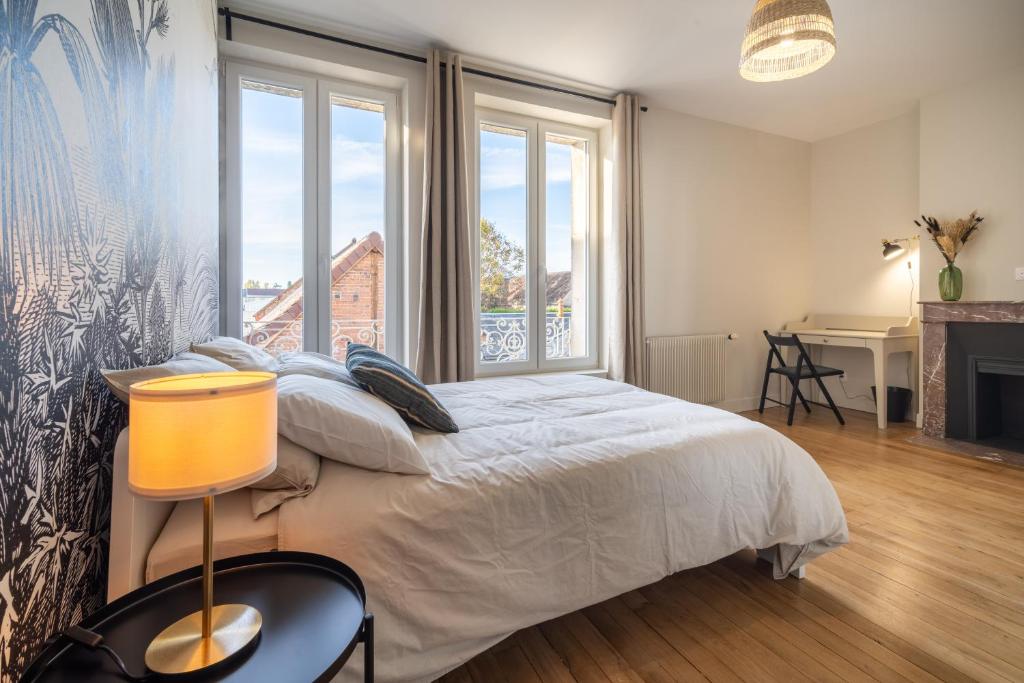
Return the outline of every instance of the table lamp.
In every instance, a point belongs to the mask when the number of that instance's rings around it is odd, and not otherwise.
[[[148,669],[160,674],[186,674],[228,661],[243,652],[260,632],[262,615],[251,606],[239,604],[213,605],[213,528],[214,496],[257,482],[276,468],[277,424],[276,375],[262,372],[224,372],[166,377],[137,383],[130,386],[129,419],[129,487],[135,495],[151,499],[182,500],[203,497],[204,518],[203,537],[202,608],[165,628],[149,645],[144,658]]]

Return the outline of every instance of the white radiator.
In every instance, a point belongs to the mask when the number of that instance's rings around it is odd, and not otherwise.
[[[709,404],[724,400],[726,396],[726,343],[732,335],[726,334],[659,337],[649,337],[646,341],[646,354],[648,389],[653,392],[665,394],[696,403]]]

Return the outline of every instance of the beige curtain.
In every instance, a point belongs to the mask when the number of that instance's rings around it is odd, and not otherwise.
[[[644,334],[643,221],[641,176],[640,111],[638,99],[633,95],[621,94],[616,97],[613,119],[614,176],[613,187],[613,219],[606,252],[608,256],[607,267],[610,287],[608,307],[609,314],[608,357],[610,378],[642,387],[646,386],[646,368],[644,360]]]
[[[428,53],[425,135],[424,201],[422,226],[420,299],[417,356],[417,372],[425,383],[473,380],[474,364],[472,281],[466,143],[466,125],[464,113],[464,91],[461,56],[449,53],[443,65],[437,49]]]

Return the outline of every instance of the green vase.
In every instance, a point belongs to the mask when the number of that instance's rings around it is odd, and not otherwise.
[[[940,296],[943,301],[958,301],[962,295],[963,281],[962,271],[951,263],[939,271],[939,288]]]

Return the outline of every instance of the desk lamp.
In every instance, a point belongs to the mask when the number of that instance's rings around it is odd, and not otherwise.
[[[204,514],[203,541],[202,608],[165,628],[149,645],[144,659],[149,670],[166,675],[193,673],[239,656],[258,635],[263,621],[255,607],[239,604],[213,605],[213,528],[214,496],[256,482],[271,473],[276,467],[277,424],[276,375],[260,372],[225,372],[167,377],[136,383],[130,387],[129,487],[135,495],[151,499],[180,500],[202,497]]]

